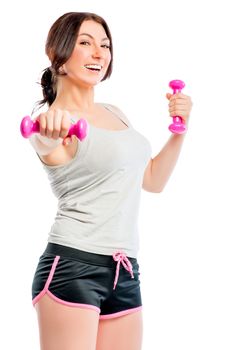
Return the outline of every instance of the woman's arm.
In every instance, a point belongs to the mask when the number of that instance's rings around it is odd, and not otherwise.
[[[151,163],[149,167],[150,171],[150,177],[145,173],[144,181],[143,183],[143,187],[150,192],[157,193],[162,192],[174,169],[178,159],[182,146],[184,140],[185,134],[179,135],[173,134],[169,139],[165,146],[162,149],[158,155],[151,159]]]
[[[146,191],[156,193],[162,192],[164,188],[174,169],[181,151],[184,139],[186,134],[172,134],[168,141],[162,149],[148,164],[144,174],[143,184],[142,186]],[[171,117],[177,115],[181,116],[187,125],[192,106],[191,98],[183,94],[179,93],[174,95],[168,94],[166,96],[170,102],[169,103],[169,112]]]
[[[32,146],[38,155],[44,156],[49,154],[54,150],[60,145],[62,144],[62,139],[57,139],[57,140],[46,138],[48,137],[42,136],[38,133],[39,134],[33,134],[29,139],[29,141]]]

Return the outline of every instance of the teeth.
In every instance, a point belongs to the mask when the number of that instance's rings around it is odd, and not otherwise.
[[[101,70],[102,67],[99,65],[92,64],[90,65],[85,65],[86,68],[90,69]]]

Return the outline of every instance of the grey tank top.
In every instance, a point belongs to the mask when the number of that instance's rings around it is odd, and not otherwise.
[[[54,243],[63,245],[98,254],[111,255],[117,250],[123,250],[127,256],[137,258],[139,247],[138,216],[143,178],[145,169],[151,157],[151,146],[148,140],[141,134],[135,130],[125,115],[110,104],[101,104],[122,120],[129,127],[122,130],[109,130],[96,127],[89,124],[89,133],[83,141],[78,141],[78,149],[73,159],[64,165],[55,166],[43,165],[48,175],[53,193],[58,199],[57,213],[49,233],[48,241]]]

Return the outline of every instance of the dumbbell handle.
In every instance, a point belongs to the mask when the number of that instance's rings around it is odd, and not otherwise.
[[[38,120],[31,120],[30,116],[26,116],[22,119],[21,123],[20,128],[21,133],[24,138],[28,138],[34,133],[38,133],[40,130],[40,125]],[[81,118],[76,124],[72,124],[70,128],[67,136],[71,136],[74,135],[78,137],[78,139],[82,141],[86,136],[87,134],[88,124],[86,120]]]
[[[174,133],[179,134],[183,134],[187,129],[185,124],[183,120],[180,116],[173,116],[173,120],[172,124],[168,127],[171,132]],[[173,89],[173,94],[180,93],[183,88],[185,87],[185,83],[183,81],[179,80],[172,80],[171,82],[170,80],[169,87]]]

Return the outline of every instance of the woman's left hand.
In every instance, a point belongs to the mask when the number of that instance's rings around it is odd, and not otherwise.
[[[172,117],[176,116],[180,116],[186,124],[187,124],[191,111],[193,105],[190,96],[181,93],[173,94],[167,93],[166,96],[169,101],[168,108],[170,116]]]

